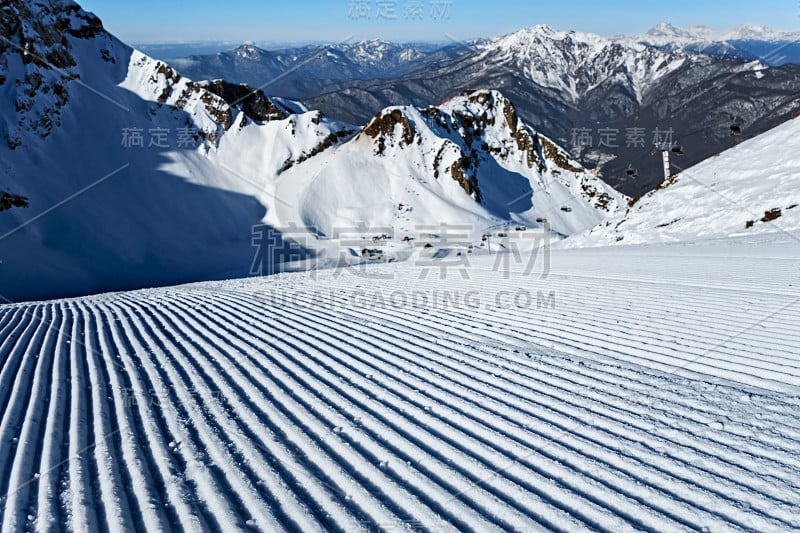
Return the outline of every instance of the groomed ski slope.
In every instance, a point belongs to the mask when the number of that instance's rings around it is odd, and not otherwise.
[[[800,531],[800,252],[792,238],[776,237],[762,243],[731,241],[698,245],[555,251],[549,278],[494,271],[492,257],[473,258],[465,281],[457,270],[419,280],[421,269],[409,263],[370,267],[370,273],[392,274],[383,281],[334,271],[195,285],[0,308],[0,483],[2,531],[239,531],[405,531],[583,531]],[[470,294],[470,305],[380,305],[382,300],[435,291]],[[546,294],[544,305],[504,309],[510,298],[496,300],[498,292]]]

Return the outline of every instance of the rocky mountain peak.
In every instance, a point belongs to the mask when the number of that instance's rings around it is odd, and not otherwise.
[[[200,84],[203,88],[220,97],[230,106],[241,108],[247,118],[257,122],[264,122],[287,119],[292,112],[264,94],[262,90],[254,88],[246,84],[236,84],[227,82],[223,80],[216,80]]]
[[[269,55],[269,52],[256,46],[252,44],[244,44],[240,46],[233,50],[233,52],[238,59],[249,60],[258,60],[263,57]]]
[[[68,84],[81,77],[74,54],[73,39],[92,39],[105,33],[100,18],[83,10],[71,0],[28,1],[22,0],[7,0],[0,8],[0,86],[10,83],[16,84],[10,91],[19,123],[10,117],[4,118],[7,123],[17,122],[21,130],[30,130],[45,138],[60,122],[61,109],[69,102]],[[20,144],[22,135],[16,131],[17,127],[0,124],[0,136],[12,149]],[[101,56],[108,61],[113,60],[108,56]]]
[[[690,36],[689,32],[681,29],[668,22],[664,21],[657,24],[647,32],[647,35],[658,37],[686,37]]]

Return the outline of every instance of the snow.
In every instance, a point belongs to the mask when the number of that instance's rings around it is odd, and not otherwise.
[[[536,218],[547,218],[553,231],[562,236],[585,231],[612,214],[626,199],[589,172],[564,171],[542,156],[543,171],[529,162],[510,136],[514,133],[502,113],[474,106],[461,112],[474,114],[497,113],[497,123],[481,138],[505,154],[502,159],[466,142],[467,132],[428,126],[418,109],[402,108],[416,126],[418,144],[395,147],[390,155],[377,156],[372,139],[359,134],[360,128],[329,119],[296,103],[275,98],[273,102],[294,114],[285,119],[257,122],[164,64],[130,48],[106,34],[92,40],[75,40],[72,47],[83,86],[69,83],[69,100],[59,115],[60,124],[47,135],[33,136],[23,121],[41,114],[49,96],[37,94],[32,111],[18,118],[12,98],[2,108],[4,128],[24,132],[19,148],[5,151],[2,188],[30,198],[31,210],[11,210],[0,219],[0,235],[4,235],[0,256],[0,293],[12,301],[248,275],[252,262],[252,228],[264,222],[281,229],[296,223],[311,235],[330,234],[336,226],[390,227],[395,235],[413,233],[418,226],[445,223],[471,224],[477,241],[485,228],[504,222],[537,226]],[[485,194],[483,202],[465,192],[455,180],[450,167],[471,150],[480,154],[482,166],[476,177]],[[121,146],[122,131],[136,127],[146,136],[157,127],[169,132],[168,148],[153,148],[149,137],[142,148]],[[197,147],[175,145],[179,129],[190,127],[206,136]],[[55,212],[20,228],[30,219],[86,187],[87,191]],[[440,178],[435,178],[434,157],[444,147]],[[444,119],[453,123],[452,110],[442,109]],[[506,103],[501,94],[491,93],[498,106]],[[535,135],[527,126],[517,124],[516,129]],[[560,210],[566,205],[574,211],[568,215]],[[104,49],[113,63],[100,58]],[[51,71],[40,69],[45,77],[56,75]],[[601,197],[609,199],[603,208],[598,202]],[[403,214],[400,203],[412,208]]]
[[[453,271],[445,281],[410,262],[368,267],[364,275],[330,271],[201,284],[0,307],[0,509],[4,531],[52,527],[62,530],[212,530],[223,524],[231,530],[465,530],[792,530],[800,528],[800,451],[796,413],[800,403],[797,245],[776,234],[758,243],[741,239],[715,243],[553,251],[548,277],[494,269],[497,256],[473,257],[466,280]],[[508,294],[555,293],[552,305],[514,307]],[[427,294],[428,305],[403,304],[397,294]],[[455,304],[449,295],[470,293],[470,304]]]
[[[5,98],[0,108],[1,191],[28,197],[31,208],[5,211],[0,218],[0,295],[16,301],[249,275],[252,260],[252,227],[267,223],[279,229],[296,225],[310,236],[330,236],[336,226],[388,227],[393,235],[413,235],[419,226],[447,223],[472,225],[472,239],[477,242],[485,229],[503,224],[547,227],[558,237],[584,232],[612,214],[628,200],[568,157],[564,151],[517,120],[509,102],[495,90],[459,97],[443,109],[376,109],[382,117],[397,111],[413,125],[414,143],[404,143],[402,125],[374,140],[359,127],[334,121],[296,103],[276,98],[268,101],[290,114],[284,119],[252,120],[242,106],[230,106],[204,83],[194,83],[166,64],[133,49],[97,27],[90,37],[66,36],[62,51],[76,64],[64,70],[24,62],[12,47],[0,57],[11,81],[0,86]],[[86,13],[67,1],[47,6],[50,25],[75,25]],[[387,42],[371,41],[352,46],[369,63],[392,47]],[[43,27],[32,22],[40,4],[28,15],[19,15],[26,42],[51,42],[36,35]],[[144,147],[124,145],[124,133],[135,130],[142,134]],[[195,131],[197,146],[178,144],[179,131]],[[153,131],[167,132],[166,146],[154,146]],[[238,50],[245,56],[259,51],[246,45]],[[311,243],[308,247],[326,249],[329,243]],[[386,153],[380,154],[379,145],[386,142]],[[62,104],[55,93],[65,94]]]
[[[779,31],[762,26],[748,25],[741,25],[729,31],[718,31],[705,26],[691,26],[684,29],[678,28],[668,23],[660,23],[644,35],[638,36],[625,36],[615,37],[616,41],[627,44],[636,43],[657,47],[663,50],[681,51],[717,57],[737,58],[741,60],[751,60],[757,57],[772,66],[777,67],[787,64],[798,64],[796,45],[800,39],[800,33]]]
[[[672,183],[641,198],[627,211],[584,234],[569,239],[565,246],[621,245],[660,242],[688,242],[744,235],[756,235],[781,231],[791,234],[800,231],[800,190],[797,186],[800,175],[800,160],[796,157],[800,147],[800,119],[796,118],[705,161],[676,175]],[[773,220],[764,220],[772,210],[780,210],[780,217]]]
[[[519,70],[529,79],[539,85],[556,89],[568,95],[575,101],[588,91],[598,86],[612,77],[619,76],[628,83],[632,92],[640,97],[649,85],[690,61],[699,61],[698,56],[681,51],[661,50],[647,46],[633,38],[608,38],[587,32],[559,31],[546,25],[537,25],[478,45],[484,57],[493,62],[506,63]]]
[[[56,294],[77,294],[112,288],[130,288],[247,274],[252,258],[251,232],[254,225],[261,223],[267,208],[258,200],[285,161],[310,150],[340,125],[330,121],[313,122],[315,116],[296,104],[286,106],[301,114],[282,121],[239,128],[245,115],[157,61],[131,49],[113,38],[101,37],[89,41],[76,39],[72,44],[82,82],[93,90],[70,83],[68,104],[61,110],[60,123],[45,139],[26,131],[23,144],[14,151],[2,144],[4,173],[0,187],[30,198],[31,209],[6,211],[0,221],[1,293],[8,299],[33,298]],[[189,127],[208,136],[196,148],[176,146],[179,129]],[[124,129],[139,128],[145,137],[144,147],[124,147],[121,142]],[[168,131],[168,148],[151,147],[148,133],[156,127]],[[0,110],[8,130],[19,126],[12,98]],[[29,225],[19,226],[85,188],[86,192]],[[36,117],[47,103],[47,96],[37,95],[36,105],[27,116]],[[218,118],[228,112],[235,126],[226,132]],[[114,64],[100,60],[100,48],[108,48]],[[301,131],[292,132],[295,123]]]
[[[745,24],[736,27],[728,31],[718,31],[706,26],[690,26],[684,29],[676,27],[668,22],[662,22],[655,26],[644,35],[640,37],[640,41],[662,46],[668,44],[685,43],[742,41],[746,40],[772,42],[793,41],[800,39],[800,33],[779,31],[764,26]]]
[[[490,531],[800,531],[800,338],[798,118],[690,169],[621,212],[628,201],[514,116],[509,102],[497,91],[476,91],[432,108],[383,109],[366,129],[340,124],[290,101],[272,100],[293,114],[282,120],[255,121],[167,67],[103,33],[92,40],[70,39],[82,84],[69,82],[69,98],[49,133],[29,125],[53,110],[53,94],[37,94],[27,112],[0,105],[0,134],[25,137],[15,150],[0,144],[0,188],[30,197],[32,213],[14,208],[0,218],[0,294],[28,298],[68,288],[81,292],[209,279],[220,281],[0,306],[0,531],[371,531],[375,530]],[[263,222],[279,228],[295,222],[315,259],[288,263],[287,271],[317,265],[333,268],[235,280],[253,265],[252,226]],[[590,65],[620,47],[601,38],[537,27],[499,43],[535,77],[538,58],[558,64],[560,49],[530,43],[569,42]],[[197,127],[206,139],[195,148],[130,151],[120,146],[120,128]],[[445,223],[472,228],[464,243],[441,242],[429,250],[399,239],[424,225]],[[639,87],[654,75],[647,64],[629,60],[642,45],[627,48],[622,62]],[[39,68],[10,55],[8,76],[18,79]],[[363,261],[361,246],[385,248],[383,260]],[[85,187],[88,192],[50,213],[43,211]],[[372,244],[370,231],[385,225],[392,236]],[[22,96],[9,84],[2,86],[6,104]],[[555,250],[535,246],[568,235]],[[335,227],[351,227],[351,235],[335,239]],[[41,68],[46,84],[63,78]],[[386,43],[371,42],[363,48],[380,52]]]
[[[351,228],[365,224],[371,227],[387,228],[398,238],[419,234],[418,227],[445,224],[470,226],[473,240],[477,240],[487,228],[508,221],[538,228],[537,219],[548,218],[548,228],[561,235],[577,233],[594,226],[625,202],[624,197],[590,173],[565,171],[547,160],[549,167],[542,172],[527,162],[526,155],[518,149],[512,137],[513,131],[502,112],[508,101],[497,92],[479,92],[469,97],[455,98],[438,109],[439,122],[431,118],[430,111],[406,107],[383,110],[381,116],[399,112],[409,123],[414,136],[410,144],[403,141],[403,124],[397,123],[393,132],[380,139],[374,139],[363,133],[301,166],[291,169],[279,176],[274,195],[284,201],[276,204],[266,221],[277,226],[293,222],[330,236],[336,228]],[[466,193],[450,173],[450,167],[470,150],[464,130],[454,131],[464,116],[487,119],[476,143],[506,151],[492,156],[482,150],[477,180],[483,199],[480,203]],[[597,195],[605,193],[609,200],[608,212],[597,208],[581,187],[594,189]],[[383,142],[384,154],[376,156],[376,151]],[[568,215],[560,209],[566,206],[573,210]]]

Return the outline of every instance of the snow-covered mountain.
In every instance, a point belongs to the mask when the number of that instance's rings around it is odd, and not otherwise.
[[[322,119],[289,103],[259,95],[242,98],[235,89],[229,95],[225,85],[204,86],[183,77],[167,65],[136,52],[106,32],[98,19],[68,0],[54,0],[46,3],[17,1],[3,6],[3,35],[9,37],[0,44],[3,101],[0,110],[0,191],[23,198],[28,208],[13,207],[0,213],[0,248],[2,276],[0,294],[9,299],[93,292],[110,288],[139,287],[247,273],[246,265],[252,261],[251,230],[263,219],[266,209],[261,200],[269,178],[284,165],[346,130],[341,124]],[[230,170],[246,159],[246,175]],[[236,106],[227,104],[223,96],[237,100]]]
[[[423,68],[464,55],[469,50],[459,45],[446,45],[427,43],[397,43],[375,39],[365,41],[340,43],[268,50],[249,44],[242,45],[230,51],[207,55],[195,55],[182,59],[174,60],[170,63],[192,79],[226,79],[259,87],[268,84],[268,91],[272,94],[278,94],[297,99],[314,96],[334,89],[337,83],[344,81],[393,78]]]
[[[472,225],[476,232],[507,220],[530,226],[549,226],[559,234],[569,235],[595,225],[624,205],[625,198],[593,174],[582,169],[565,151],[521,122],[512,103],[497,91],[477,91],[454,98],[438,107],[421,108],[405,107],[388,108],[378,113],[354,139],[282,175],[275,191],[280,198],[302,198],[287,211],[284,204],[276,205],[276,220],[300,220],[328,235],[333,227],[351,227],[363,219],[409,236],[417,226],[441,223]]]
[[[534,87],[540,91],[549,91],[548,96],[575,105],[589,92],[620,86],[618,90],[633,98],[635,103],[641,104],[648,90],[669,74],[683,66],[698,64],[713,63],[712,59],[676,50],[661,49],[631,40],[608,38],[588,33],[559,31],[546,25],[537,25],[502,37],[476,42],[470,49],[472,53],[438,65],[434,68],[426,67],[409,74],[408,82],[424,83],[426,77],[434,79],[447,78],[449,91],[461,91],[460,87],[480,85],[483,79],[497,80],[499,86],[524,84],[526,89]],[[396,94],[404,94],[396,79],[392,81],[389,90],[394,87]],[[374,80],[363,87],[380,87],[382,82]],[[549,119],[543,115],[538,118],[543,122]]]
[[[553,230],[565,235],[585,230],[611,214],[625,200],[612,189],[571,161],[564,151],[520,121],[510,102],[497,92],[478,91],[459,98],[438,109],[386,109],[363,129],[338,122],[301,106],[240,85],[223,82],[193,82],[169,66],[128,47],[106,32],[98,19],[68,0],[33,3],[17,0],[2,8],[4,41],[0,42],[0,153],[0,271],[0,294],[10,299],[80,293],[247,275],[253,263],[252,227],[266,221],[278,228],[294,223],[314,235],[333,224],[391,225],[398,231],[411,231],[415,225],[458,221],[486,226],[507,220],[552,225]]]
[[[666,51],[633,42],[618,41],[588,33],[559,31],[546,25],[538,25],[488,42],[480,46],[482,53],[479,57],[497,67],[512,69],[537,85],[554,89],[569,96],[572,101],[578,101],[582,95],[605,84],[615,83],[620,84],[641,103],[644,93],[662,78],[688,62],[702,60],[680,51]]]
[[[770,66],[778,66],[789,63],[800,64],[800,33],[780,31],[758,25],[741,25],[729,31],[718,31],[706,26],[691,26],[684,29],[678,28],[667,22],[661,22],[643,36],[635,37],[620,37],[620,41],[631,41],[673,50],[681,50],[713,56],[738,58],[746,60],[758,60]]]
[[[764,26],[748,24],[740,25],[728,31],[719,31],[703,25],[690,26],[686,28],[679,28],[668,22],[660,22],[638,40],[652,44],[669,44],[673,43],[707,41],[707,42],[746,41],[782,42],[797,41],[800,37],[800,33],[775,30]]]
[[[659,158],[649,155],[656,129],[674,131],[673,139],[685,146],[684,165],[693,165],[733,145],[739,138],[731,137],[731,125],[739,124],[743,138],[753,137],[792,117],[799,109],[800,66],[789,63],[776,68],[732,54],[704,54],[679,47],[656,46],[641,42],[640,38],[609,38],[585,33],[560,31],[541,25],[475,45],[468,55],[388,80],[351,81],[321,95],[303,100],[308,106],[345,121],[366,121],[366,110],[409,102],[420,107],[476,87],[496,87],[517,104],[519,115],[535,129],[567,147],[583,166],[598,169],[603,178],[630,196],[642,195],[660,182],[663,173]],[[628,141],[628,133],[636,130],[646,132],[645,146]],[[600,130],[614,133],[612,141],[601,141]],[[589,142],[577,141],[580,131],[589,132]],[[636,179],[627,174],[628,169],[635,169]]]
[[[800,160],[796,157],[800,150],[800,117],[786,123],[673,176],[671,180],[642,198],[631,200],[629,209],[616,218],[611,219],[584,235],[573,237],[567,244],[574,246],[691,241],[782,232],[796,234],[800,229]]]

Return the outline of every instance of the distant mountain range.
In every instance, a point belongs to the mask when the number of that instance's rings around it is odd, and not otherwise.
[[[773,30],[764,26],[742,25],[727,32],[720,32],[705,26],[692,26],[684,29],[678,28],[668,23],[664,22],[654,27],[646,34],[635,40],[647,44],[717,56],[725,56],[748,60],[757,60],[769,66],[779,66],[790,63],[800,64],[800,33],[785,32]]]
[[[335,83],[357,80],[389,79],[402,76],[419,69],[432,68],[467,54],[470,50],[462,45],[454,44],[445,46],[429,43],[396,43],[380,40],[331,45],[308,45],[300,47],[268,50],[249,44],[242,45],[232,50],[208,55],[196,55],[181,59],[174,59],[169,62],[193,79],[221,79],[232,80],[263,88],[272,94],[291,94],[294,99],[302,99],[317,95],[327,90]]]
[[[651,154],[653,141],[663,139],[665,130],[686,152],[675,164],[685,168],[791,118],[800,108],[800,54],[798,35],[745,25],[724,34],[700,26],[682,30],[663,22],[643,36],[607,38],[587,33],[559,31],[541,24],[500,38],[437,47],[370,41],[351,44],[269,51],[246,45],[230,52],[187,58],[176,63],[194,79],[222,78],[264,87],[269,93],[302,101],[311,108],[322,110],[326,115],[352,123],[364,123],[379,109],[394,105],[422,106],[445,100],[465,90],[496,87],[514,101],[523,120],[568,148],[584,166],[598,169],[607,181],[630,196],[642,195],[664,179],[660,157]]]

